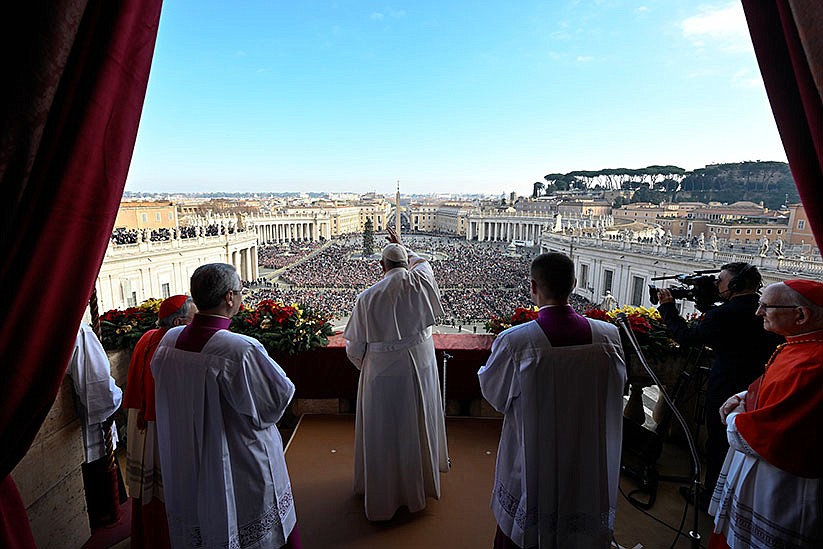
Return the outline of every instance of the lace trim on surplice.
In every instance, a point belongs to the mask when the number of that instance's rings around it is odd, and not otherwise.
[[[565,536],[581,534],[592,537],[610,536],[613,530],[616,510],[612,508],[605,512],[595,515],[580,512],[560,515],[556,513],[539,513],[538,508],[526,509],[520,505],[519,498],[515,497],[502,483],[497,482],[495,487],[494,496],[501,509],[510,516],[522,531],[539,527],[541,532]]]
[[[232,536],[222,544],[225,549],[241,549],[251,546],[271,533],[274,528],[281,525],[282,521],[293,507],[293,496],[290,486],[287,491],[281,495],[276,504],[268,508],[257,518],[243,525],[239,525],[237,534]],[[187,546],[194,548],[203,547],[204,543],[200,526],[191,526],[186,529]]]

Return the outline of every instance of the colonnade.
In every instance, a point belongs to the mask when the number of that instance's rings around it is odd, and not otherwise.
[[[539,239],[545,229],[546,231],[547,220],[509,220],[505,219],[501,220],[476,220],[470,219],[468,224],[467,233],[467,240],[471,240],[476,239],[482,241],[501,241],[524,240],[535,241]]]
[[[250,246],[252,247],[243,248],[232,251],[230,255],[230,262],[235,268],[243,281],[254,281],[259,277],[258,264],[258,253],[257,246]]]
[[[328,239],[331,235],[330,224],[328,220],[287,220],[256,218],[253,224],[258,236],[258,240],[262,243],[299,241],[316,241],[321,238]]]

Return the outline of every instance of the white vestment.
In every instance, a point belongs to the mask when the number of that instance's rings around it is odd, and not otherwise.
[[[365,514],[369,520],[388,520],[404,504],[411,513],[425,508],[427,496],[439,499],[440,489],[439,473],[449,471],[444,416],[438,380],[436,357],[430,330],[436,317],[443,315],[438,288],[430,264],[409,251],[409,268],[396,268],[387,272],[382,280],[360,294],[344,334],[348,358],[360,369],[356,419],[354,492],[365,495]]]
[[[110,364],[104,348],[90,326],[81,323],[76,340],[74,351],[67,369],[67,374],[71,377],[76,395],[84,442],[86,463],[98,460],[105,456],[105,452],[103,423],[119,408],[122,400],[122,391],[116,385],[110,373]],[[117,447],[117,428],[112,424],[111,432],[113,449]]]
[[[285,463],[282,441],[276,425],[294,395],[294,386],[257,340],[225,330],[216,331],[199,353],[174,348],[183,327],[170,329],[159,345],[151,363],[155,383],[157,431],[170,536],[173,547],[238,548],[280,548],[297,522],[291,487]]]
[[[770,464],[754,451],[737,430],[735,419],[738,413],[731,413],[727,418],[727,434],[730,447],[716,484],[709,511],[715,518],[714,531],[723,535],[730,548],[750,548],[793,547],[802,548],[823,547],[823,508],[821,504],[823,480],[816,478],[804,478],[782,470]],[[745,396],[745,391],[737,396]]]
[[[626,370],[617,327],[589,318],[593,343],[584,345],[553,347],[537,322],[533,321],[510,328],[496,337],[488,363],[477,372],[483,395],[492,406],[505,415],[498,452],[491,508],[501,531],[521,547],[562,548],[609,547],[614,525],[621,455],[623,390],[626,379]]]

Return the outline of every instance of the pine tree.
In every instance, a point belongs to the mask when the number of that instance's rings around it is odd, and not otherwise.
[[[367,218],[364,225],[363,240],[363,256],[371,256],[374,252],[374,227],[371,218]]]

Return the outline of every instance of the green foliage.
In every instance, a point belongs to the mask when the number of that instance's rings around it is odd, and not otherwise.
[[[364,224],[363,241],[363,256],[371,256],[374,252],[374,226],[371,218],[367,218]]]
[[[689,201],[733,203],[739,201],[763,202],[765,207],[775,210],[787,201],[791,203],[800,201],[794,180],[787,164],[783,162],[749,162],[714,164],[689,172],[677,166],[667,165],[654,165],[639,169],[617,168],[573,171],[565,174],[551,173],[545,176],[544,194],[549,195],[557,191],[564,191],[579,188],[605,188],[631,190],[640,192],[631,202]],[[535,182],[535,198],[539,188]]]
[[[792,176],[787,164],[780,162],[741,162],[743,163],[715,164],[690,172],[682,182],[679,200],[690,200],[706,202],[715,201],[730,203],[740,201],[763,202],[767,208],[776,208],[782,205],[787,198],[789,202],[799,202],[799,196]]]

